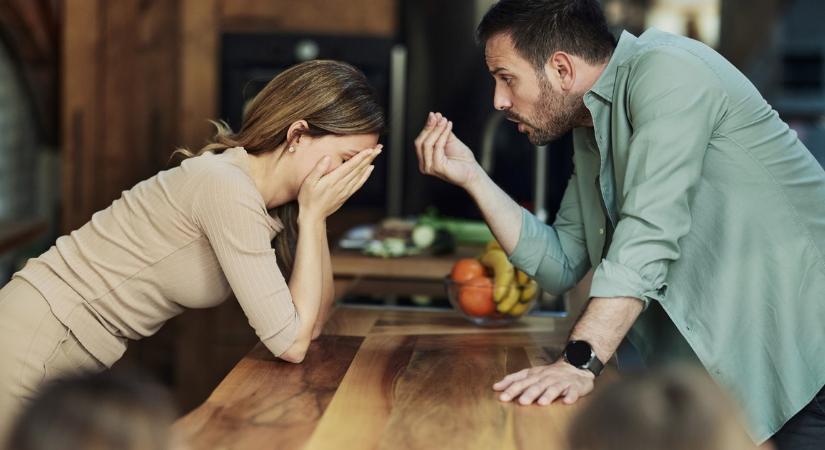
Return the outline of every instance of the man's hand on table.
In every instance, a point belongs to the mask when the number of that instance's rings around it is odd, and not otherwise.
[[[556,399],[561,399],[566,404],[572,404],[579,398],[586,395],[594,389],[594,374],[588,370],[578,369],[561,359],[549,365],[532,367],[506,376],[500,381],[493,385],[493,389],[501,392],[499,399],[506,402],[517,399],[520,404],[527,405],[535,402],[541,405],[548,405]]]

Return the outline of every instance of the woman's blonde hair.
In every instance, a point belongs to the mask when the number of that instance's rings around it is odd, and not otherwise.
[[[314,60],[295,65],[277,75],[263,88],[247,106],[241,130],[235,133],[223,121],[212,121],[218,132],[208,144],[195,153],[180,148],[174,153],[185,157],[193,157],[207,152],[220,153],[229,148],[242,146],[250,154],[261,154],[289,146],[299,135],[286,136],[289,128],[295,121],[306,120],[309,128],[299,132],[314,137],[328,135],[351,135],[381,133],[384,128],[384,115],[374,91],[363,74],[357,69],[346,63],[329,60]],[[279,266],[287,279],[291,274],[298,231],[297,226],[298,204],[294,201],[275,208],[269,212],[284,224],[284,230],[276,236],[272,246],[277,250]]]
[[[593,397],[574,419],[569,430],[569,449],[574,450],[756,450],[756,446],[746,434],[741,414],[732,400],[701,368],[688,365],[678,365],[644,374],[632,375],[605,387]]]

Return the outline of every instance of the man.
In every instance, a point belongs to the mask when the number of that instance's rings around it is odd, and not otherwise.
[[[415,142],[421,171],[465,188],[474,199],[510,260],[552,293],[563,293],[594,268],[589,305],[574,327],[563,355],[553,364],[513,373],[494,385],[502,400],[545,405],[555,400],[572,403],[592,390],[594,379],[627,333],[650,363],[679,358],[697,358],[708,372],[734,395],[745,412],[752,438],[759,444],[774,435],[780,450],[822,448],[825,436],[825,171],[741,73],[714,51],[698,42],[652,30],[637,38],[625,32],[615,44],[597,0],[502,0],[489,10],[477,29],[488,67],[495,80],[494,104],[535,144],[544,144],[573,129],[575,167],[553,226],[545,225],[510,199],[481,169],[470,150],[452,134],[452,122],[434,113]]]

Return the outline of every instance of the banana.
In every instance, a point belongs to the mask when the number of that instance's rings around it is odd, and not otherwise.
[[[523,287],[520,298],[522,302],[527,302],[533,298],[537,294],[538,287],[537,283],[533,280],[529,280],[528,284]]]
[[[520,294],[520,289],[514,285],[509,286],[509,291],[507,295],[501,302],[497,304],[497,311],[504,314],[509,312],[514,307],[519,304]]]
[[[517,304],[513,306],[513,308],[508,311],[508,314],[512,316],[519,316],[525,313],[527,309],[531,306],[531,303],[526,303],[518,302]]]
[[[517,269],[516,273],[516,277],[518,284],[522,286],[526,285],[531,281],[528,275],[525,273]]]
[[[487,243],[485,250],[485,252],[489,252],[491,250],[502,250],[501,246],[500,245],[497,240],[492,240]]]
[[[494,249],[485,253],[480,260],[483,265],[491,269],[494,275],[494,299],[497,303],[502,301],[508,294],[515,277],[515,271],[514,267],[509,261],[503,250]]]

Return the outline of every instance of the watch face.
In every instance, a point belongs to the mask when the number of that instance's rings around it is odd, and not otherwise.
[[[578,367],[582,367],[589,363],[592,356],[592,348],[586,341],[570,341],[565,349],[565,359],[572,365]]]

